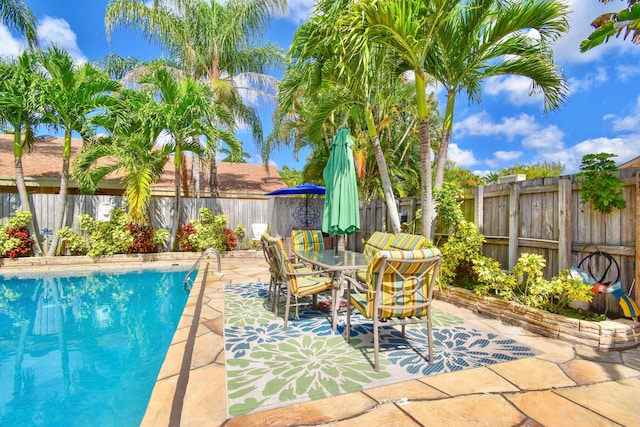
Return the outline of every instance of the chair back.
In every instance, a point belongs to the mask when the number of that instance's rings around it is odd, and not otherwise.
[[[301,229],[294,229],[291,234],[292,238],[293,251],[310,250],[324,250],[324,242],[321,230]]]
[[[251,223],[252,235],[252,240],[260,240],[262,235],[267,232],[268,228],[268,224],[264,223],[253,223],[252,225]]]
[[[427,315],[432,299],[438,271],[442,257],[440,251],[436,248],[407,251],[378,251],[369,265],[367,273],[366,317],[373,318],[376,311],[379,319],[389,318],[422,317]]]
[[[277,271],[277,274],[281,283],[286,283],[290,292],[294,294],[298,292],[298,284],[296,279],[294,266],[287,255],[283,239],[279,237],[268,237],[267,241],[272,249]]]
[[[272,243],[272,237],[267,233],[261,234],[260,240],[262,245],[263,253],[265,259],[269,266],[270,271],[274,280],[277,276],[277,265]]]

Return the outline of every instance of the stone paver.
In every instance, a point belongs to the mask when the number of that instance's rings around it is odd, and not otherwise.
[[[582,426],[599,427],[610,427],[616,425],[613,420],[603,417],[581,405],[575,403],[571,400],[563,397],[550,390],[513,394],[505,397],[510,401],[524,413],[529,417],[548,427]],[[599,397],[593,394],[591,405],[595,404]]]
[[[439,375],[422,379],[421,381],[451,396],[455,396],[476,393],[516,392],[520,390],[511,383],[486,367],[481,368],[471,369],[443,375]]]
[[[510,427],[522,424],[527,418],[500,395],[493,395],[477,394],[479,395],[462,396],[436,401],[427,401],[411,402],[402,407],[424,426],[475,426]]]

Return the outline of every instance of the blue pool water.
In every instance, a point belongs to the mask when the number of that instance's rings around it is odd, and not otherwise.
[[[98,273],[73,277],[56,276],[49,273],[47,277],[17,279],[0,277],[0,426],[138,426],[143,416],[156,379],[188,297],[182,282],[187,272],[181,266],[163,271],[148,270],[115,274]]]

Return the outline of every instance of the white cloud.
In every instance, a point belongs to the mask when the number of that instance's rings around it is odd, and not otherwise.
[[[18,40],[13,37],[8,28],[3,25],[0,25],[0,56],[5,57],[9,57],[14,58],[18,56],[26,47],[26,43],[22,40]]]
[[[563,141],[564,134],[556,125],[552,125],[539,129],[525,137],[522,142],[522,146],[527,149],[542,150],[553,150],[551,151],[560,150],[564,146]]]
[[[532,91],[531,79],[520,76],[511,75],[509,76],[500,76],[488,78],[485,82],[484,89],[487,94],[497,97],[505,93],[509,103],[518,106],[529,104],[538,104],[543,107],[543,96],[539,93],[533,94]]]
[[[495,123],[486,111],[472,115],[454,124],[454,134],[456,138],[467,135],[484,136],[490,136],[503,135],[508,141],[512,141],[515,137],[529,134],[535,131],[538,127],[534,117],[523,113],[516,117],[504,117],[500,123]]]
[[[478,164],[478,160],[476,160],[472,151],[459,148],[457,144],[451,143],[448,148],[448,154],[447,158],[454,163],[460,167],[465,168]]]
[[[613,2],[608,5],[604,5],[600,2],[588,0],[565,0],[564,2],[569,5],[571,12],[569,16],[569,33],[556,43],[553,49],[555,58],[558,63],[585,63],[594,61],[603,57],[607,52],[619,49],[626,49],[628,46],[618,39],[611,39],[606,43],[599,46],[584,53],[580,53],[580,43],[587,38],[594,29],[589,25],[595,18],[607,12],[614,11],[619,11],[624,6],[619,2]]]
[[[594,72],[590,72],[586,73],[582,79],[572,77],[568,79],[568,84],[570,89],[572,93],[579,92],[583,92],[587,91],[593,87],[597,87],[604,83],[608,81],[609,79],[606,69],[603,67],[597,67]]]
[[[640,96],[636,99],[636,104],[633,109],[631,114],[623,117],[618,117],[612,114],[609,114],[603,117],[606,120],[612,120],[612,128],[614,131],[621,132],[627,131],[636,132],[640,132]]]
[[[606,153],[611,153],[617,155],[613,160],[618,164],[628,161],[638,155],[637,148],[640,144],[640,134],[634,134],[615,138],[608,138],[604,137],[589,139],[567,148],[563,150],[543,150],[539,151],[537,159],[541,161],[551,161],[565,164],[565,173],[569,174],[578,172],[581,164],[582,158],[585,154]]]
[[[640,74],[640,68],[636,65],[628,65],[620,65],[616,66],[616,70],[617,76],[621,81],[627,81],[632,79]]]
[[[75,34],[66,20],[58,18],[53,18],[45,15],[39,22],[37,29],[38,38],[40,43],[44,47],[54,44],[67,50],[76,63],[83,63],[88,61],[77,44],[77,39]]]
[[[288,0],[287,4],[288,8],[288,14],[287,18],[292,21],[296,24],[300,24],[308,20],[313,10],[316,0]]]
[[[517,159],[523,155],[523,151],[495,151],[494,155],[496,159],[502,162],[508,161],[512,161]]]

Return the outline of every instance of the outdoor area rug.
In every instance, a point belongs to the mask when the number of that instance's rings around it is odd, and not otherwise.
[[[337,331],[332,333],[329,313],[312,309],[310,304],[300,308],[299,320],[294,319],[295,308],[292,308],[287,331],[283,329],[284,304],[280,305],[278,318],[270,310],[271,302],[265,303],[268,285],[264,283],[226,285],[224,311],[228,414],[233,417],[303,402],[335,396],[428,376],[484,366],[533,356],[539,353],[535,350],[510,339],[466,325],[463,318],[434,307],[432,313],[434,348],[434,363],[429,366],[426,336],[426,325],[407,326],[406,338],[402,337],[399,328],[382,328],[380,335],[380,373],[374,370],[373,330],[371,321],[356,314],[352,315],[351,344],[347,343],[345,337],[346,317],[343,312],[339,318]]]

